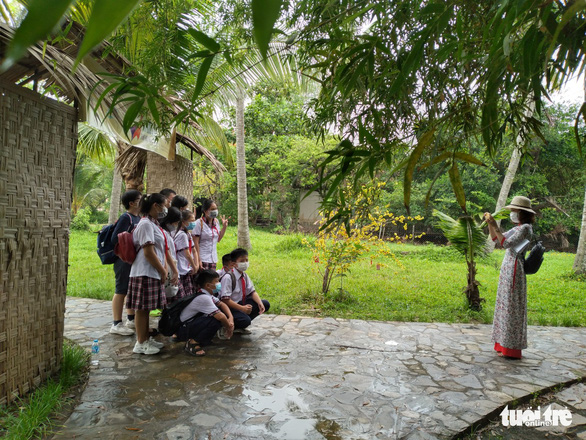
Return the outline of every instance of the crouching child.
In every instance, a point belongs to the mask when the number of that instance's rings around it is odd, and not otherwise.
[[[247,249],[238,248],[231,252],[231,258],[234,264],[233,276],[223,276],[220,297],[221,300],[230,307],[234,319],[235,333],[250,334],[249,327],[253,319],[269,310],[271,304],[266,300],[261,300],[250,277],[245,272],[249,266]],[[218,335],[222,338],[222,332]]]
[[[199,294],[185,307],[180,316],[181,326],[177,334],[179,340],[186,340],[185,351],[189,354],[195,356],[204,356],[205,352],[202,347],[210,344],[216,332],[222,328],[227,338],[231,337],[234,329],[234,321],[229,307],[213,296],[213,293],[220,291],[221,287],[218,274],[212,270],[204,270],[198,274],[197,283],[200,287]]]

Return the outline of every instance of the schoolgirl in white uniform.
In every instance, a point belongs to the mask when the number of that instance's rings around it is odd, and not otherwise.
[[[189,295],[195,292],[195,286],[191,278],[196,274],[199,267],[199,260],[196,253],[192,237],[188,232],[195,227],[195,217],[193,213],[187,209],[181,212],[182,219],[179,227],[173,236],[176,249],[180,283],[185,295]]]
[[[220,230],[220,223],[218,219],[218,209],[216,203],[209,199],[206,199],[198,210],[198,218],[192,233],[196,250],[199,257],[200,270],[208,269],[212,270],[216,270],[218,258],[217,253],[217,245],[224,236],[228,224],[228,220],[223,215],[221,218],[222,225]]]
[[[126,307],[135,310],[135,318],[137,341],[132,352],[146,354],[156,354],[161,350],[148,339],[149,327],[149,314],[151,310],[161,309],[167,304],[163,286],[167,275],[166,259],[171,259],[166,237],[158,222],[159,214],[167,212],[166,199],[162,194],[154,193],[141,198],[140,211],[143,217],[133,232],[133,243],[138,250],[136,258],[131,267],[126,303]],[[175,272],[171,276],[172,282],[177,282],[179,275]]]
[[[170,207],[168,210],[167,215],[161,220],[160,225],[164,231],[169,249],[169,253],[172,258],[167,258],[167,268],[169,273],[178,272],[176,256],[176,250],[172,236],[175,234],[181,222],[181,213],[179,209],[175,207]],[[174,300],[186,296],[179,282],[177,282],[178,289],[175,297],[166,299],[168,303]]]

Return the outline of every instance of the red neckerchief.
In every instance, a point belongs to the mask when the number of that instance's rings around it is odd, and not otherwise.
[[[211,229],[212,233],[212,241],[213,243],[214,230],[219,234],[219,232],[216,226],[215,222],[216,218],[213,218],[212,221],[212,225],[211,228],[208,222],[207,223],[207,218],[205,221],[209,228]],[[204,218],[205,220],[205,214],[204,217],[202,218],[202,222]]]
[[[166,234],[165,234],[158,221],[154,218],[149,215],[147,215],[146,218],[157,225],[161,231],[162,235],[163,234],[165,245],[165,252],[169,250]]]
[[[242,292],[242,304],[245,305],[246,293],[246,282],[244,276],[245,276],[244,272],[242,273],[241,274],[241,279],[240,277],[241,282]]]

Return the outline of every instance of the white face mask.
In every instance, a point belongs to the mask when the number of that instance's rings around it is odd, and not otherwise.
[[[161,219],[167,216],[168,211],[167,207],[164,206],[163,209],[163,211],[158,214],[158,218]]]
[[[519,217],[518,212],[511,212],[510,214],[510,218],[513,223],[518,224],[519,222]]]
[[[249,266],[249,262],[240,262],[236,264],[238,265],[237,266],[238,270],[243,272],[247,270]]]
[[[212,218],[212,219],[217,217],[218,215],[218,210],[213,210],[209,212],[209,217]]]

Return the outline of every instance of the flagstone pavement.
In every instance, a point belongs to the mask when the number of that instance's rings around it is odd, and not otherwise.
[[[522,360],[508,360],[496,356],[492,348],[489,325],[383,322],[274,315],[262,315],[253,322],[251,335],[236,335],[229,341],[215,341],[205,357],[195,358],[183,352],[183,346],[159,335],[156,339],[166,344],[160,354],[152,356],[132,354],[135,337],[110,335],[111,302],[69,297],[66,304],[65,336],[88,348],[94,339],[100,339],[100,351],[79,404],[54,439],[248,439],[345,439],[447,439],[457,435],[478,421],[498,415],[504,407],[546,388],[575,381],[586,376],[586,328],[528,327],[529,346]],[[586,418],[575,411],[586,408],[586,386],[576,383],[567,404],[574,413],[573,424],[562,432],[586,440]]]

